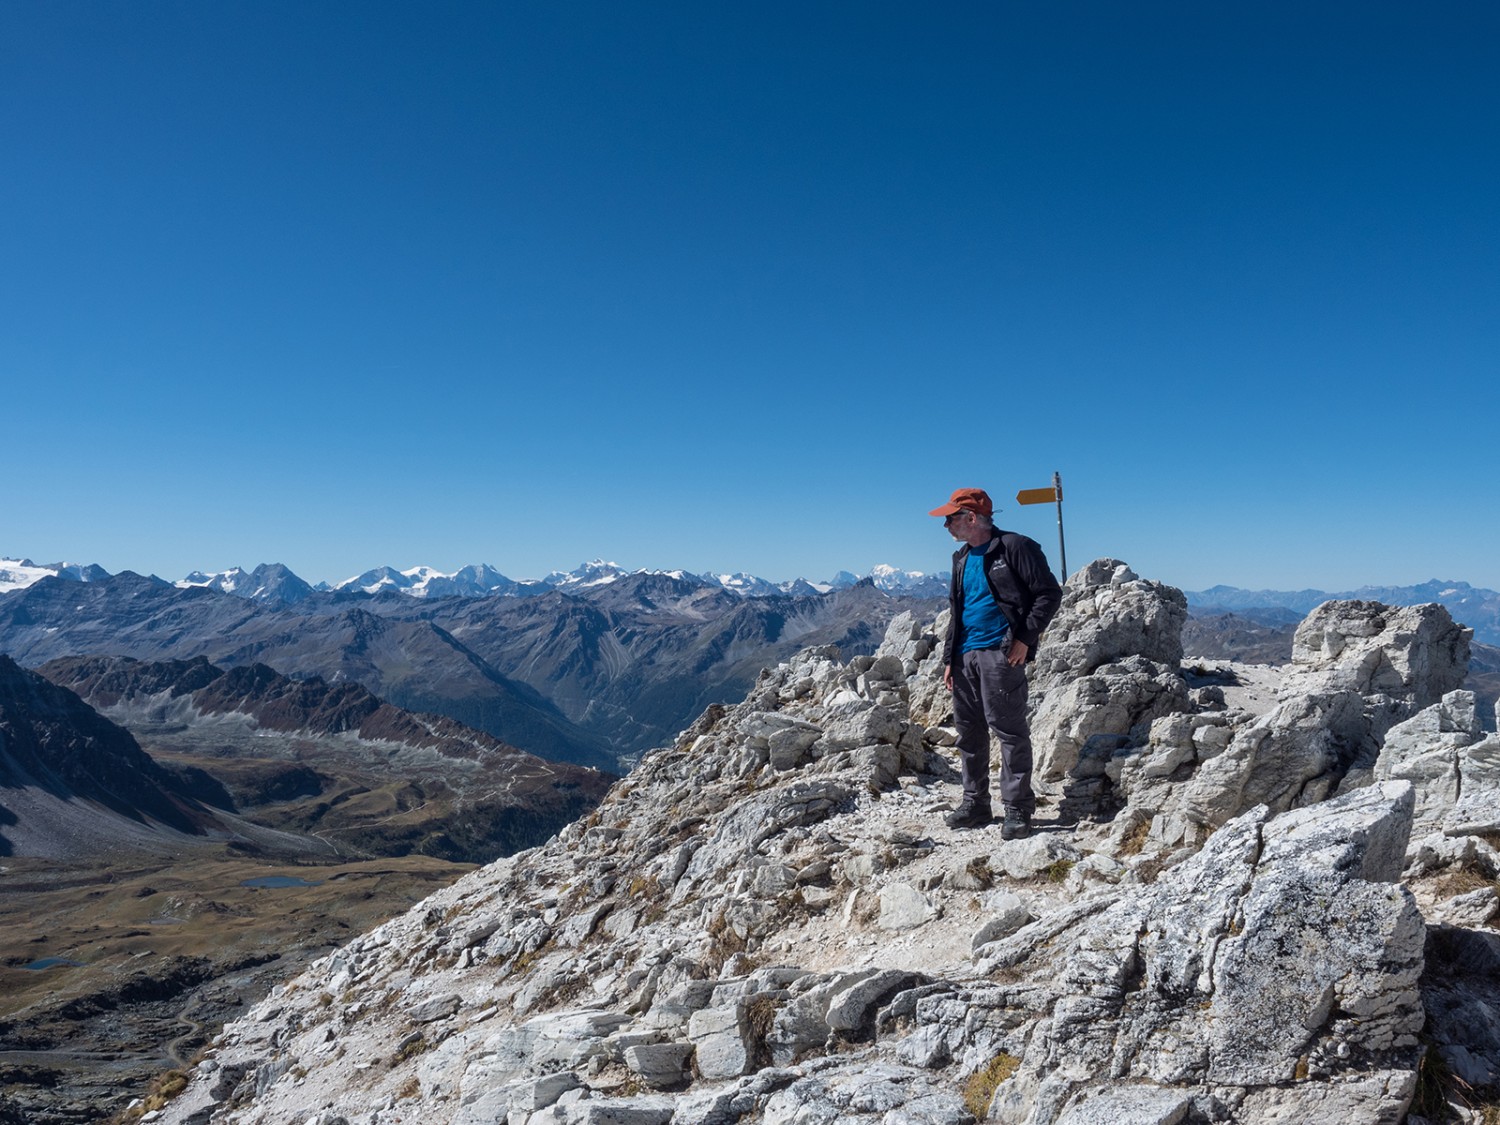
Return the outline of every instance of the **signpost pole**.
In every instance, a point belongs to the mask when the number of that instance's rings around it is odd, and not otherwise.
[[[1025,505],[1056,502],[1058,523],[1060,559],[1063,580],[1066,581],[1067,573],[1062,508],[1063,494],[1060,473],[1054,471],[1052,487],[1036,489],[1022,489],[1016,495],[1016,499],[1019,504]]]
[[[1067,580],[1067,573],[1062,508],[1063,495],[1060,472],[1054,471],[1053,484],[1055,494],[1059,535],[1060,563],[1063,581]]]

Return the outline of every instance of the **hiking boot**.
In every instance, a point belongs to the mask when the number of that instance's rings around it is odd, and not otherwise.
[[[993,818],[989,803],[979,803],[966,798],[945,819],[945,823],[951,828],[957,829],[982,827],[992,822]]]
[[[1001,836],[1003,840],[1025,839],[1031,835],[1031,818],[1029,814],[1013,809],[1007,809],[1001,829]]]

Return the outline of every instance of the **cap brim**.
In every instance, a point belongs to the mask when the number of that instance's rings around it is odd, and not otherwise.
[[[951,503],[949,503],[929,511],[929,516],[947,516],[955,514],[963,509],[959,506]]]

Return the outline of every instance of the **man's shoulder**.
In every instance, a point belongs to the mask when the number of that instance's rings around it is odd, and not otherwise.
[[[1003,568],[1017,570],[1029,576],[1027,581],[1044,581],[1043,573],[1055,583],[1055,577],[1051,577],[1051,568],[1047,562],[1045,552],[1037,541],[1018,532],[997,530],[998,542],[994,549],[988,566],[991,571]]]
[[[1000,547],[1007,549],[1014,549],[1018,548],[1027,549],[1039,548],[1041,546],[1035,540],[1021,533],[1002,529],[996,528],[996,534],[998,538]]]

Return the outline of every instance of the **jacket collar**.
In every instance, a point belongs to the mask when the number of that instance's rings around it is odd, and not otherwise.
[[[997,548],[1000,541],[999,529],[995,527],[991,538],[982,548],[982,554],[987,555]],[[975,549],[968,544],[964,544],[955,551],[954,556],[955,561],[964,559]]]

